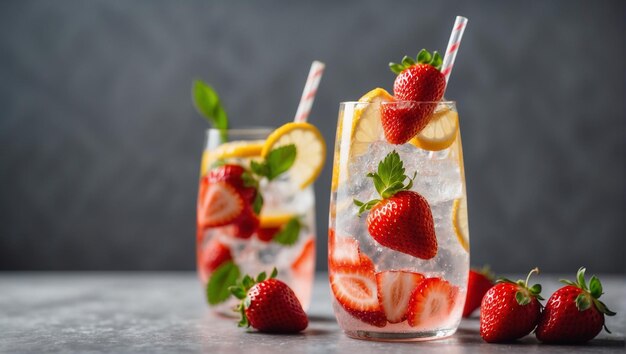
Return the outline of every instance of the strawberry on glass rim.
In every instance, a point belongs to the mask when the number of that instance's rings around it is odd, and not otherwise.
[[[423,48],[415,59],[405,55],[401,63],[389,63],[390,68],[397,76],[394,82],[394,101],[381,104],[381,121],[386,139],[390,143],[399,145],[407,142],[420,132],[429,123],[431,116],[444,93],[446,85],[445,77],[441,72],[442,58],[436,51],[432,54]]]
[[[406,176],[402,161],[397,151],[392,151],[379,163],[377,172],[372,172],[366,175],[373,179],[373,183],[381,198],[364,202],[354,199],[355,205],[359,207],[359,216],[366,211],[370,211],[367,217],[367,223],[369,234],[382,246],[426,260],[436,256],[438,248],[437,239],[435,233],[433,216],[429,205],[425,198],[418,193],[410,190],[413,185],[413,179]],[[404,183],[408,179],[408,183]]]

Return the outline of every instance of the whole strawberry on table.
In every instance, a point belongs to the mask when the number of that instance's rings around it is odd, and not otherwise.
[[[462,315],[464,318],[468,318],[475,310],[479,308],[483,297],[494,284],[494,277],[488,266],[486,266],[481,269],[470,269],[467,290],[466,299]]]
[[[255,279],[247,275],[236,285],[229,288],[232,294],[241,301],[235,310],[241,314],[240,327],[252,327],[261,332],[270,333],[297,333],[304,330],[308,325],[308,318],[294,292],[284,283],[276,278],[277,272],[275,267],[268,279],[265,272],[260,273]]]
[[[538,301],[543,299],[540,295],[542,285],[538,284],[528,287],[528,282],[531,275],[539,270],[535,267],[529,273],[526,279],[515,282],[507,279],[500,279],[497,284],[487,291],[482,300],[480,318],[480,335],[486,342],[503,342],[515,340],[528,335],[535,327],[541,313],[541,305]]]
[[[577,273],[576,282],[560,280],[567,285],[554,292],[548,300],[535,332],[537,339],[545,343],[584,343],[596,337],[604,327],[606,331],[610,333],[605,324],[605,315],[613,317],[616,313],[612,311],[599,299],[604,292],[600,281],[595,275],[591,277],[588,286],[585,280],[585,268],[581,267]]]

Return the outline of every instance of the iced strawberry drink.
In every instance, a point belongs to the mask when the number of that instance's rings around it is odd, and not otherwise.
[[[267,129],[209,129],[202,159],[197,206],[197,268],[209,305],[222,314],[235,315],[232,310],[237,302],[228,289],[246,274],[269,273],[275,266],[278,271],[278,278],[291,287],[305,309],[309,306],[315,266],[315,203],[312,185],[322,168],[325,156],[325,145],[318,130],[309,123],[289,123],[275,130]],[[220,112],[219,100],[207,100],[209,107],[205,111],[214,112]],[[210,87],[201,84],[197,88],[216,96]],[[214,125],[219,125],[221,121],[213,119]]]
[[[342,329],[351,337],[386,340],[428,339],[448,336],[454,333],[459,324],[464,303],[469,265],[469,249],[466,193],[458,115],[454,101],[441,101],[446,83],[440,68],[442,59],[436,52],[432,54],[424,50],[415,58],[405,57],[401,64],[390,65],[396,76],[393,95],[380,88],[368,92],[357,102],[341,102],[336,140],[330,208],[329,243],[329,275],[335,314]]]

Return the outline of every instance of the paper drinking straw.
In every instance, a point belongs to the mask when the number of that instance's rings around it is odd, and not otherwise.
[[[296,122],[306,122],[313,104],[322,75],[325,67],[324,63],[317,61],[313,61],[301,98],[294,120]]]
[[[443,61],[442,67],[441,71],[445,78],[447,85],[447,81],[448,82],[461,41],[463,34],[467,24],[468,20],[467,18],[461,16],[457,16],[452,30],[446,51]]]

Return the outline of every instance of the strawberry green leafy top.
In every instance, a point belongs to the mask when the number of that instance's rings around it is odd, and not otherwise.
[[[416,175],[416,171],[410,179],[405,174],[405,169],[398,153],[395,150],[390,153],[379,163],[377,172],[368,173],[366,176],[372,178],[375,187],[380,196],[384,199],[390,198],[397,193],[404,190],[410,190],[413,185],[413,180]],[[364,212],[369,210],[382,200],[375,199],[365,203],[354,199],[354,203],[359,207],[359,216]],[[404,181],[408,178],[409,180],[406,185]]]
[[[428,64],[434,67],[438,70],[441,70],[443,60],[439,53],[435,50],[432,54],[425,49],[422,49],[418,54],[416,58],[414,59],[411,57],[405,55],[400,63],[396,63],[392,62],[389,63],[390,70],[397,75],[406,69],[416,64]]]
[[[609,316],[614,316],[616,313],[608,309],[606,305],[598,299],[603,293],[603,289],[600,281],[594,274],[590,279],[588,287],[585,278],[586,267],[582,267],[578,270],[576,282],[573,282],[569,280],[562,279],[561,282],[568,285],[575,286],[583,291],[575,298],[577,308],[581,311],[586,310],[591,307],[592,302],[598,310],[602,313]]]

